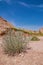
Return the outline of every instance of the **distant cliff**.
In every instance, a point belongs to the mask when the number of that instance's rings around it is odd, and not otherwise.
[[[39,32],[40,30],[40,33],[43,33],[43,28],[40,28]]]

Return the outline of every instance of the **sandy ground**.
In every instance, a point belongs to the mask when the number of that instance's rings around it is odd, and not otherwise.
[[[29,44],[29,45],[34,51],[43,52],[43,37],[39,37],[40,41],[31,41]]]
[[[43,65],[43,37],[39,37],[40,39],[40,41],[30,41],[28,45],[28,50],[27,48],[26,53],[22,53],[13,57],[9,56],[4,54],[2,49],[0,44],[0,48],[0,65]],[[1,45],[2,43],[2,38],[0,36],[0,43]],[[29,48],[30,46],[30,50]]]

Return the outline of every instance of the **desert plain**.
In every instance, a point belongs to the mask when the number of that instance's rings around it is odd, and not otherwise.
[[[13,56],[9,56],[3,53],[3,48],[2,50],[1,44],[3,44],[3,37],[0,37],[0,65],[43,65],[43,36],[39,36],[40,40],[41,41],[29,41],[28,45],[27,46],[26,52],[25,53],[21,53],[18,55]]]

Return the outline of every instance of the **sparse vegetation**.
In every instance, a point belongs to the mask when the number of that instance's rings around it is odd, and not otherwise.
[[[33,36],[31,40],[32,41],[39,41],[41,39],[37,38],[39,37]]]
[[[27,42],[26,37],[22,34],[24,33],[19,31],[15,32],[13,32],[15,31],[10,29],[7,34],[6,36],[5,34],[4,40],[3,38],[4,42],[4,43],[3,47],[5,52],[11,55],[14,55],[15,53],[19,53],[25,50]]]

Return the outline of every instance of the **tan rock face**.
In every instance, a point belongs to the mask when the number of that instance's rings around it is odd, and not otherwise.
[[[39,31],[42,33],[43,33],[43,29],[42,27]]]
[[[2,18],[0,16],[0,35],[4,30],[5,32],[7,28],[13,28],[13,25],[12,25],[8,22]]]

